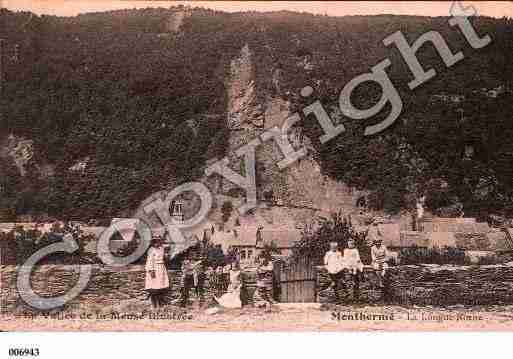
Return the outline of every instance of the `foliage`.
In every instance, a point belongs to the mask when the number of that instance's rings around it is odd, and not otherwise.
[[[420,264],[436,264],[443,265],[441,264],[464,265],[468,263],[464,250],[458,248],[446,246],[442,248],[424,248],[418,247],[404,248],[400,250],[398,258],[400,263],[403,265]]]
[[[226,223],[229,219],[232,213],[234,208],[232,202],[230,201],[225,201],[221,207],[222,217],[223,222]]]
[[[281,250],[279,249],[274,241],[273,241],[269,243],[264,243],[263,247],[260,252],[259,254],[259,258],[271,259],[273,255],[279,255],[281,254]]]
[[[331,218],[325,219],[321,218],[318,225],[314,231],[308,230],[303,231],[301,239],[294,246],[292,250],[292,258],[309,258],[318,264],[322,264],[325,253],[329,250],[329,246],[330,242],[337,242],[340,250],[347,248],[347,244],[350,239],[354,240],[356,248],[358,248],[363,264],[370,264],[370,249],[366,244],[366,232],[357,232],[353,227],[350,219],[343,217],[341,213],[334,213]]]
[[[42,234],[39,230],[26,230],[21,227],[17,227],[12,231],[4,235],[0,240],[6,240],[15,244],[15,256],[13,264],[22,264],[34,254],[38,251],[50,245],[57,243],[62,242],[65,233],[61,232],[51,232]],[[79,235],[74,237],[79,249],[72,253],[57,252],[50,254],[39,261],[37,265],[46,264],[85,264],[100,263],[100,260],[96,256],[84,251],[85,244],[89,241],[94,240],[94,236]]]
[[[398,256],[399,262],[403,265],[428,264],[437,264],[442,265],[446,264],[451,265],[488,265],[503,264],[512,260],[510,253],[504,254],[491,253],[485,256],[481,256],[473,260],[465,253],[465,250],[459,248],[446,246],[442,248],[434,247],[436,248],[413,247],[401,249]]]
[[[216,268],[219,266],[224,266],[226,262],[231,262],[229,258],[232,258],[231,253],[229,253],[225,256],[221,248],[217,246],[211,246],[208,248],[207,255],[207,266],[214,267],[212,268]]]
[[[117,249],[117,250],[114,254],[115,256],[120,257],[126,257],[130,255],[136,251],[141,242],[140,235],[136,232],[132,240],[131,240],[123,246]],[[133,264],[144,264],[146,261],[146,253],[145,253],[137,259]],[[111,238],[112,241],[115,238]]]
[[[363,137],[363,127],[380,121],[389,113],[385,110],[367,121],[352,121],[342,118],[347,131],[326,144],[314,143],[324,173],[336,179],[372,192],[371,206],[391,212],[414,208],[415,199],[425,194],[429,206],[450,205],[461,201],[465,214],[477,216],[488,213],[513,214],[513,91],[513,21],[507,18],[497,19],[479,17],[472,20],[479,33],[491,35],[492,43],[483,49],[472,49],[461,34],[449,25],[445,17],[393,16],[365,16],[333,17],[294,13],[288,11],[265,13],[226,13],[202,9],[191,9],[178,33],[168,33],[166,27],[170,17],[185,7],[166,9],[121,10],[66,18],[0,10],[0,35],[5,41],[4,95],[0,100],[2,115],[0,134],[11,133],[33,139],[37,163],[49,163],[55,167],[55,176],[47,178],[34,171],[24,179],[0,162],[0,176],[6,195],[0,196],[0,215],[7,219],[20,214],[43,214],[66,219],[113,218],[133,209],[147,196],[173,183],[188,181],[199,174],[207,159],[226,155],[229,132],[225,122],[227,103],[225,84],[231,61],[245,44],[249,45],[253,58],[257,103],[271,96],[282,97],[290,102],[293,111],[299,112],[313,101],[298,95],[305,84],[315,84],[314,95],[328,110],[338,106],[338,94],[344,85],[388,57],[393,65],[387,70],[404,103],[401,116],[394,125],[379,135]],[[448,70],[432,46],[423,46],[417,53],[424,68],[433,67],[438,75],[412,92],[407,85],[413,76],[398,52],[383,45],[383,37],[399,29],[412,41],[428,31],[437,31],[445,38],[452,52],[463,51],[465,59]],[[379,87],[367,82],[354,91],[354,104],[360,108],[371,108],[381,95]],[[301,125],[311,139],[318,139],[321,130],[316,121],[302,121]],[[449,185],[442,199],[427,184],[441,180]],[[439,101],[432,96],[445,94],[465,96],[463,102]],[[495,98],[487,97],[483,91],[502,86],[507,90]],[[86,157],[90,158],[83,173],[68,169]],[[477,149],[473,158],[463,161],[462,155],[467,144]],[[297,66],[306,56],[314,66],[309,71]],[[20,47],[19,61],[11,60],[15,45]],[[274,86],[272,74],[281,73],[279,86]]]

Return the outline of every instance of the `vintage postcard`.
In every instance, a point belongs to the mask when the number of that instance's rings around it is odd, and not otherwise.
[[[318,2],[18,1],[2,0],[0,14],[0,331],[267,331],[513,331],[513,2]]]

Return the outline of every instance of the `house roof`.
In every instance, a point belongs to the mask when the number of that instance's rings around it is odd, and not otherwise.
[[[9,232],[13,230],[17,227],[23,227],[24,230],[32,230],[36,229],[36,225],[39,231],[43,233],[47,233],[50,232],[53,225],[53,221],[52,223],[46,223],[26,222],[21,222],[17,223],[0,223],[0,232],[5,232],[5,233]]]
[[[238,226],[234,233],[234,231],[224,232],[226,231],[217,231],[212,235],[211,240],[214,245],[220,244],[225,252],[231,247],[238,246],[247,246],[256,247],[256,229],[253,233],[246,231],[239,231],[238,228],[243,228]]]
[[[427,233],[414,231],[401,231],[400,236],[400,241],[401,247],[427,247],[429,240]]]
[[[222,245],[223,250],[227,249],[231,246],[238,246],[257,247],[256,234],[259,226],[239,226],[228,232],[215,232],[211,239],[213,243]],[[262,248],[266,244],[270,244],[274,242],[278,248],[291,248],[301,237],[301,233],[297,228],[289,226],[281,226],[267,225],[263,228],[262,233],[263,241],[258,244],[258,248]]]
[[[383,244],[388,247],[399,247],[403,246],[401,240],[401,232],[399,223],[378,223],[378,229],[382,236]],[[353,228],[357,233],[366,232],[370,226],[364,226],[361,225],[357,226],[353,226]]]
[[[401,247],[401,243],[400,226],[398,223],[385,223],[383,224],[378,224],[378,229],[382,236],[383,240],[383,245],[391,247]]]
[[[99,226],[83,226],[79,228],[81,229],[83,234],[86,235],[91,235],[95,237],[99,238],[103,231],[104,231],[108,228],[107,227]]]
[[[435,247],[441,248],[446,247],[456,247],[456,240],[455,233],[453,232],[431,232],[427,234],[428,236],[428,247],[432,248]]]
[[[466,233],[486,233],[490,231],[489,223],[483,222],[476,222],[476,218],[434,218],[431,220],[423,223],[423,231],[428,232],[443,232]]]
[[[301,239],[301,233],[299,229],[292,227],[286,226],[288,227],[271,227],[269,228],[265,227],[262,231],[263,242],[258,243],[258,247],[260,248],[267,244],[275,243],[276,247],[282,249],[288,249],[293,247],[295,243]]]
[[[512,243],[510,243],[505,232],[503,231],[493,231],[486,234],[486,237],[488,241],[490,250],[501,251],[509,251],[513,250]]]

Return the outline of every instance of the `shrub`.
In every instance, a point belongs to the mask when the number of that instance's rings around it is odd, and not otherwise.
[[[423,264],[437,264],[441,265],[445,264],[460,265],[464,265],[468,264],[468,260],[463,249],[452,247],[435,248],[413,247],[401,249],[399,253],[399,262],[404,265]]]
[[[114,254],[114,256],[119,257],[126,257],[130,255],[136,251],[141,242],[139,237],[137,233],[136,233],[133,239],[117,250]],[[146,253],[145,253],[136,260],[133,264],[142,264],[146,262]]]
[[[10,255],[8,264],[22,264],[38,251],[50,245],[61,242],[64,236],[64,233],[51,232],[43,234],[39,231],[35,230],[26,230],[21,227],[17,227],[16,229],[3,236],[3,240],[12,241],[15,253]],[[79,248],[73,253],[58,252],[52,253],[41,259],[37,264],[87,264],[100,263],[99,258],[95,255],[84,252],[86,242],[95,239],[91,236],[86,236],[78,234],[73,236]]]
[[[230,217],[233,211],[233,204],[229,201],[225,201],[222,206],[221,208],[222,216],[222,221],[226,223]]]
[[[347,247],[347,244],[350,239],[354,240],[359,252],[363,263],[370,264],[370,250],[365,241],[367,232],[357,232],[353,227],[350,218],[345,218],[339,213],[335,213],[328,219],[323,218],[319,219],[319,225],[315,231],[305,230],[302,234],[302,238],[294,246],[292,252],[292,258],[309,258],[315,262],[321,264],[325,254],[329,249],[329,242],[337,242],[341,250]]]
[[[270,242],[272,243],[265,243],[259,255],[260,258],[266,258],[270,259],[273,255],[277,255],[281,254],[281,250],[279,249],[274,241]]]

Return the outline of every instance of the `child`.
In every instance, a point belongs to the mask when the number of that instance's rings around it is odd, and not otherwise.
[[[220,306],[226,308],[242,308],[242,303],[240,298],[241,290],[241,271],[239,262],[235,261],[231,266],[230,273],[229,272],[230,281],[227,292],[220,297],[215,299]]]
[[[342,284],[341,281],[343,273],[344,265],[344,259],[341,252],[338,249],[338,242],[330,242],[330,249],[325,255],[324,259],[324,263],[331,281],[332,282],[330,287],[335,289],[334,290],[337,301],[339,300],[339,285]]]
[[[389,257],[389,255],[386,247],[382,245],[382,238],[377,238],[379,239],[374,240],[374,244],[371,249],[372,265],[377,275],[378,279],[379,287],[383,287],[383,279],[385,275],[388,268],[388,264],[386,262]]]
[[[348,240],[348,248],[344,249],[343,257],[347,268],[352,275],[357,275],[363,273],[363,264],[360,258],[359,252],[355,245],[354,240]]]
[[[191,255],[188,255],[182,263],[182,276],[181,299],[181,307],[185,307],[188,305],[190,293],[190,289],[194,287],[194,274],[195,266]]]
[[[259,260],[259,264],[257,268],[257,299],[255,302],[260,306],[268,304],[270,309],[272,304],[274,304],[273,294],[273,290],[274,268],[271,258],[268,256],[261,256]]]
[[[158,308],[162,306],[163,302],[162,296],[164,292],[169,286],[169,279],[166,266],[165,265],[165,255],[163,243],[163,238],[159,237],[153,237],[150,248],[148,249],[146,265],[145,267],[146,271],[145,290],[148,291],[153,308]]]

